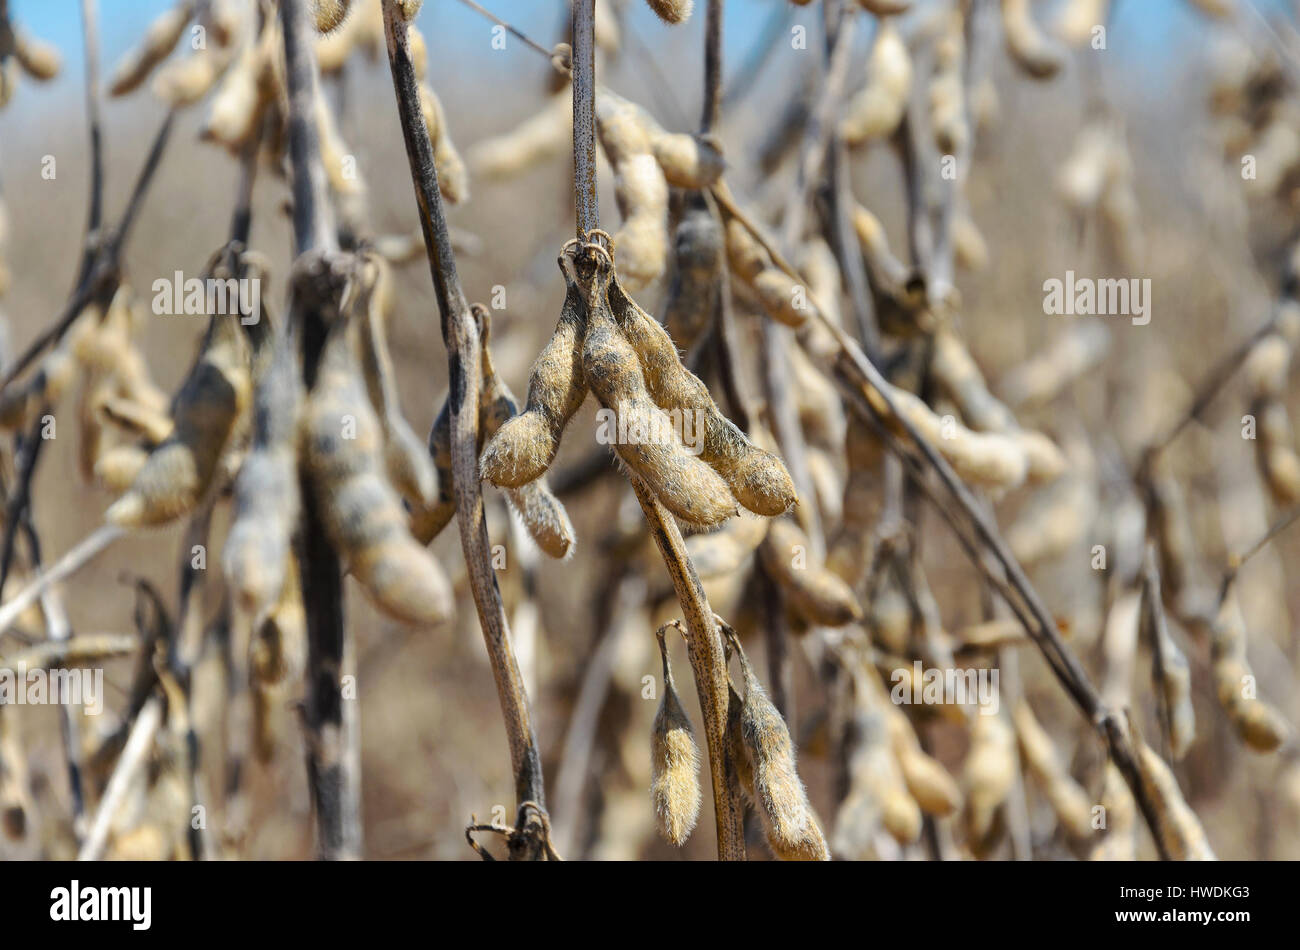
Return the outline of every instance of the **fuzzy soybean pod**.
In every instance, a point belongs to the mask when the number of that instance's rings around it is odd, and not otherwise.
[[[679,24],[685,22],[691,15],[693,8],[693,0],[646,0],[649,7],[660,19],[669,24]]]
[[[886,20],[879,24],[868,61],[866,83],[848,102],[839,130],[847,145],[854,147],[890,137],[898,127],[904,115],[913,79],[912,63],[905,43],[893,22]]]
[[[249,646],[249,672],[253,704],[253,748],[259,761],[269,762],[274,751],[277,710],[287,704],[291,688],[301,680],[306,667],[307,653],[306,617],[296,559],[289,554],[282,572],[285,579],[276,602],[256,629],[256,633]]]
[[[689,441],[693,451],[725,480],[738,501],[748,509],[764,516],[777,516],[788,510],[798,498],[784,463],[776,456],[752,444],[742,431],[721,413],[704,383],[683,366],[672,339],[663,327],[636,304],[624,290],[615,273],[609,287],[609,303],[624,338],[634,347],[648,391],[655,404],[680,419],[683,441]]]
[[[732,218],[727,222],[726,235],[728,258],[732,274],[755,294],[763,313],[782,324],[796,328],[802,327],[814,312],[814,305],[808,297],[806,288],[796,282],[776,266],[761,245],[738,219]]]
[[[1254,673],[1247,659],[1247,630],[1234,583],[1227,588],[1211,631],[1211,666],[1217,699],[1241,740],[1257,752],[1270,752],[1278,748],[1287,738],[1291,731],[1286,719],[1278,710],[1257,695]]]
[[[290,562],[290,543],[300,508],[300,490],[296,459],[298,419],[302,400],[301,385],[293,358],[290,338],[280,333],[273,342],[270,357],[263,362],[254,393],[252,446],[234,484],[234,514],[223,551],[223,571],[241,609],[256,619],[280,597],[285,577],[285,565]]]
[[[430,505],[412,503],[410,530],[415,539],[426,546],[441,533],[455,515],[456,506],[451,458],[450,436],[451,431],[449,403],[445,399],[431,431],[428,442],[428,450],[437,474],[437,490],[434,502]]]
[[[324,33],[331,32],[341,25],[347,16],[350,8],[351,0],[310,0],[309,7],[315,28],[320,32]]]
[[[1156,832],[1170,858],[1174,860],[1217,860],[1198,817],[1187,803],[1172,771],[1156,752],[1135,735],[1134,743],[1137,747],[1137,764],[1141,786],[1155,809],[1157,821]]]
[[[615,240],[620,250],[619,263],[623,276],[633,290],[641,289],[660,277],[666,268],[669,249],[668,218],[668,183],[654,155],[650,132],[636,106],[616,97],[601,94],[596,101],[597,129],[602,146],[613,168],[616,198],[623,221]]]
[[[625,337],[611,309],[610,292],[614,260],[598,245],[588,244],[583,252],[591,254],[595,265],[590,289],[585,291],[589,308],[587,329],[583,345],[583,371],[588,384],[609,415],[602,427],[607,430],[611,421],[617,431],[608,433],[617,456],[673,514],[689,525],[707,529],[720,524],[737,512],[736,502],[725,480],[698,456],[688,451],[670,417],[652,400],[635,347]]]
[[[841,577],[817,562],[809,540],[791,518],[781,518],[772,521],[759,551],[764,566],[785,595],[791,607],[809,624],[834,627],[843,626],[861,619],[864,612],[853,592]]]
[[[695,534],[686,539],[687,552],[699,578],[708,579],[730,575],[742,568],[746,560],[758,547],[766,536],[770,523],[766,518],[742,512],[717,530],[709,533]]]
[[[1030,0],[1003,0],[1001,9],[1004,36],[1007,48],[1016,64],[1028,75],[1035,79],[1047,79],[1052,77],[1061,69],[1065,59],[1065,52],[1058,43],[1046,35],[1034,21],[1030,11]]]
[[[741,738],[752,767],[753,795],[769,844],[776,856],[784,860],[829,860],[831,855],[796,768],[795,751],[786,723],[761,686],[738,641],[733,636],[733,644],[739,658],[745,683],[745,693],[740,712]]]
[[[559,265],[566,282],[566,294],[560,318],[550,339],[532,367],[524,412],[506,421],[487,444],[480,459],[480,470],[485,478],[500,487],[517,488],[541,476],[554,461],[565,427],[586,398],[587,388],[583,368],[583,343],[587,326],[587,303],[573,275],[566,266],[566,257],[560,257]]]
[[[1022,700],[1015,709],[1013,717],[1020,750],[1029,769],[1039,783],[1050,806],[1061,826],[1073,839],[1084,840],[1091,836],[1091,799],[1081,786],[1073,779],[1059,757],[1050,737],[1037,720],[1027,703]]]
[[[962,796],[956,782],[940,762],[924,751],[911,722],[901,708],[887,701],[880,704],[887,714],[887,724],[892,750],[897,761],[907,790],[926,814],[942,817],[955,813],[962,804]]]
[[[58,74],[61,64],[60,57],[57,50],[51,45],[28,35],[18,27],[13,27],[11,36],[12,40],[12,51],[16,60],[28,76],[37,81],[43,82],[51,80]]]
[[[438,494],[438,475],[426,447],[402,416],[393,364],[386,337],[384,301],[387,295],[386,283],[390,278],[386,267],[377,256],[371,256],[367,263],[370,275],[361,292],[358,311],[365,316],[357,325],[360,358],[368,395],[383,428],[385,448],[385,464],[390,479],[401,494],[413,504],[427,506],[433,504]]]
[[[192,0],[187,0],[158,15],[150,24],[141,43],[129,51],[114,68],[108,82],[109,93],[113,96],[125,95],[137,88],[148,76],[151,71],[169,55],[178,43],[186,25],[193,15],[194,7]]]
[[[531,537],[548,556],[563,560],[573,552],[574,530],[563,504],[551,491],[543,476],[518,488],[505,488],[506,496]],[[482,381],[480,386],[479,425],[479,440],[490,438],[504,423],[518,414],[518,405],[513,395],[495,369],[490,350],[491,325],[488,311],[481,304],[474,304],[472,309],[480,327]]]
[[[667,841],[678,846],[683,845],[697,823],[702,797],[699,775],[700,755],[691,724],[677,693],[667,652],[664,632],[673,624],[667,624],[656,632],[662,664],[663,692],[652,726],[651,743],[651,794],[658,831]]]
[[[202,350],[173,401],[172,414],[176,426],[170,436],[152,451],[128,491],[107,510],[105,517],[111,523],[130,528],[163,524],[196,508],[214,482],[220,460],[247,407],[251,390],[246,339],[233,315],[213,315]]]
[[[1136,861],[1137,828],[1137,804],[1123,776],[1113,762],[1106,761],[1103,787],[1100,803],[1104,811],[1106,825],[1104,835],[1089,851],[1088,859],[1094,861]]]
[[[400,498],[384,474],[380,425],[371,408],[347,343],[345,327],[335,323],[323,349],[318,377],[308,398],[301,425],[304,469],[328,538],[378,607],[393,618],[413,624],[433,625],[448,619],[454,610],[451,584],[432,555],[409,534]]]
[[[721,258],[724,242],[721,225],[698,194],[687,197],[687,206],[680,217],[674,237],[673,253],[675,267],[664,310],[664,324],[674,342],[683,349],[689,349],[701,338],[712,323],[721,290]]]
[[[999,830],[999,811],[1015,783],[1017,766],[1015,733],[1001,715],[990,708],[982,708],[972,717],[971,742],[965,766],[966,806],[965,813],[966,825],[972,847],[977,855],[986,854],[996,842]]]

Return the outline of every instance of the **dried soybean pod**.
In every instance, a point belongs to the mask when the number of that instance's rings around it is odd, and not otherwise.
[[[277,709],[287,704],[291,686],[301,680],[306,667],[307,651],[306,620],[296,558],[290,555],[281,571],[285,579],[276,602],[265,618],[258,624],[255,636],[249,646],[249,671],[253,704],[253,748],[260,762],[270,761],[275,745]]]
[[[650,8],[662,21],[671,24],[681,24],[690,17],[693,7],[693,0],[646,0]]]
[[[1211,665],[1217,699],[1241,740],[1255,751],[1270,752],[1276,749],[1287,739],[1291,730],[1284,716],[1271,705],[1257,696],[1254,675],[1247,658],[1247,629],[1238,601],[1236,583],[1226,589],[1211,631]]]
[[[23,69],[32,79],[43,82],[53,79],[59,72],[61,61],[57,49],[50,44],[25,34],[21,29],[13,28],[12,34],[13,52],[15,58]]]
[[[966,806],[965,813],[966,825],[973,850],[978,854],[986,854],[995,843],[999,828],[998,815],[1001,806],[1014,785],[1017,771],[1015,734],[1000,714],[985,706],[972,718],[970,747],[965,765]]]
[[[709,210],[701,195],[693,193],[686,198],[687,206],[680,218],[674,237],[673,251],[675,267],[664,310],[664,324],[673,341],[680,347],[688,349],[698,341],[712,323],[721,286],[720,266],[724,243],[722,229],[718,220]]]
[[[715,531],[693,535],[686,539],[686,548],[698,576],[703,579],[725,576],[740,569],[744,562],[757,548],[766,536],[770,522],[764,517],[742,512]]]
[[[127,491],[148,458],[149,450],[137,444],[124,444],[106,450],[96,461],[94,468],[95,479],[107,490],[117,493]]]
[[[609,287],[609,302],[620,331],[635,350],[649,395],[658,406],[679,418],[683,441],[690,437],[690,448],[725,480],[738,501],[753,512],[772,517],[786,512],[797,500],[794,485],[780,458],[752,444],[736,425],[722,415],[704,383],[682,365],[676,347],[665,329],[637,305],[622,287],[615,272]]]
[[[213,95],[201,134],[204,139],[218,142],[235,151],[241,149],[260,126],[267,104],[274,93],[271,61],[279,35],[275,20],[270,20],[263,28],[261,36],[246,45],[233,66],[226,72]]]
[[[121,96],[133,91],[147,78],[150,72],[173,51],[193,13],[195,4],[190,0],[186,0],[161,14],[150,24],[140,45],[130,50],[116,65],[109,79],[108,88],[111,96]]]
[[[426,447],[414,433],[401,413],[395,373],[386,337],[384,300],[387,295],[386,283],[390,278],[386,267],[376,254],[366,260],[370,273],[360,293],[359,306],[365,317],[358,325],[360,358],[368,395],[384,429],[385,461],[388,476],[400,493],[414,505],[432,506],[438,493],[438,476]]]
[[[753,769],[753,795],[769,844],[776,856],[784,860],[830,860],[830,852],[796,769],[795,750],[785,722],[766,694],[749,664],[742,647],[733,634],[732,641],[740,662],[745,682],[745,693],[740,714],[742,740]]]
[[[617,431],[608,434],[616,453],[672,513],[690,525],[705,528],[718,525],[737,512],[736,502],[723,478],[697,456],[688,453],[669,416],[654,403],[648,391],[635,348],[624,337],[610,307],[609,290],[613,272],[613,260],[599,245],[587,244],[583,250],[595,261],[590,289],[586,293],[589,308],[587,329],[583,345],[583,371],[588,384],[608,414],[601,426],[615,425]]]
[[[680,133],[670,133],[659,128],[651,141],[652,151],[667,182],[674,187],[692,189],[702,189],[710,187],[720,180],[726,168],[726,163],[717,140],[715,136]]]
[[[846,581],[852,590],[857,590],[872,561],[873,532],[881,506],[884,452],[879,437],[857,413],[850,413],[847,420],[847,430],[844,442],[848,469],[841,509],[843,513],[840,528],[830,544],[825,566]]]
[[[1157,819],[1157,832],[1164,849],[1173,860],[1217,860],[1198,818],[1184,798],[1173,773],[1163,759],[1138,737],[1134,736],[1134,744],[1137,748],[1137,765],[1141,784],[1156,813]]]
[[[1071,776],[1059,757],[1050,737],[1037,720],[1027,703],[1023,699],[1012,713],[1021,753],[1030,771],[1038,781],[1051,808],[1064,830],[1072,837],[1079,840],[1087,839],[1092,833],[1090,797]]]
[[[729,754],[735,767],[738,782],[745,797],[751,804],[755,801],[753,765],[749,758],[744,742],[741,714],[743,706],[743,702],[728,674],[728,709],[726,727]],[[730,655],[730,647],[728,643],[727,653],[728,659]]]
[[[912,0],[857,0],[858,4],[865,10],[879,17],[885,17],[897,15],[908,12],[912,6]]]
[[[349,569],[381,610],[398,620],[431,626],[449,618],[453,611],[452,585],[430,553],[409,534],[401,500],[384,475],[379,423],[371,409],[347,343],[345,327],[335,323],[323,348],[318,378],[308,398],[302,422],[303,464],[328,538],[349,564]]]
[[[565,427],[587,396],[587,386],[583,370],[583,344],[587,323],[587,304],[573,276],[565,265],[566,258],[562,256],[558,261],[566,282],[566,294],[560,318],[550,339],[532,367],[524,411],[502,425],[485,447],[479,464],[483,477],[500,487],[517,488],[541,476],[553,462]]]
[[[445,399],[430,433],[428,449],[437,473],[437,496],[434,504],[427,506],[413,503],[410,521],[411,534],[423,545],[428,545],[446,526],[454,516],[456,508],[450,446],[450,414],[448,404]]]
[[[1064,52],[1056,42],[1043,33],[1031,17],[1029,0],[1002,0],[1002,21],[1007,48],[1013,59],[1028,76],[1037,79],[1051,78],[1060,70],[1064,62]]]
[[[224,70],[230,58],[230,54],[210,47],[193,50],[188,56],[168,62],[155,75],[151,88],[155,95],[170,106],[176,108],[191,105],[204,97]]]
[[[434,153],[434,160],[441,195],[451,204],[458,204],[469,199],[469,177],[464,161],[452,141],[442,104],[435,92],[426,83],[421,83],[418,88]]]
[[[574,531],[563,504],[551,491],[543,476],[520,487],[506,489],[506,495],[531,537],[548,556],[563,560],[573,552]],[[488,311],[481,304],[473,304],[472,310],[480,329],[482,383],[479,392],[479,441],[492,437],[506,421],[518,414],[517,404],[512,393],[496,372],[490,351],[491,323]]]
[[[60,346],[50,351],[42,361],[36,372],[20,386],[12,386],[0,395],[0,429],[14,429],[26,426],[43,405],[51,405],[59,400],[75,377],[77,366],[75,358],[67,347]]]
[[[256,620],[282,593],[285,565],[290,561],[290,544],[301,503],[297,460],[297,430],[302,396],[301,385],[293,358],[291,339],[281,331],[273,341],[270,357],[262,363],[254,394],[252,446],[235,480],[233,516],[223,552],[223,571],[240,608]]]
[[[331,32],[341,25],[348,14],[351,0],[310,0],[309,8],[316,29],[322,33]]]
[[[656,632],[662,664],[663,678],[663,693],[652,727],[651,746],[652,774],[651,793],[658,830],[665,839],[677,846],[683,845],[698,821],[702,795],[699,778],[700,756],[691,724],[678,696],[669,661],[665,639],[665,630],[675,624],[667,624]]]
[[[912,86],[913,72],[911,60],[906,45],[893,22],[886,20],[879,23],[868,62],[866,83],[848,102],[839,128],[846,144],[852,147],[891,136],[901,122]]]
[[[305,609],[303,601],[297,558],[289,555],[282,569],[284,581],[273,607],[258,627],[256,636],[250,646],[250,674],[256,682],[268,685],[275,685],[298,680],[305,670],[307,655]]]
[[[892,749],[908,791],[925,813],[939,817],[951,815],[961,806],[962,798],[956,782],[940,762],[924,751],[908,716],[898,707],[881,696],[880,708],[885,711]],[[873,676],[875,672],[868,672],[867,676]]]
[[[1088,860],[1115,861],[1129,861],[1136,859],[1137,805],[1122,775],[1112,762],[1107,761],[1102,795],[1100,804],[1104,810],[1106,825],[1104,836],[1090,851]]]
[[[567,87],[551,97],[539,111],[510,131],[494,137],[476,142],[467,151],[467,160],[476,175],[483,178],[500,179],[510,178],[559,154],[571,143],[572,123],[572,96]]]
[[[251,388],[246,340],[233,316],[213,315],[202,350],[173,401],[172,414],[176,426],[171,435],[152,451],[129,490],[104,513],[107,521],[125,527],[157,526],[193,510],[212,486],[219,462],[249,402]]]
[[[852,591],[840,577],[816,561],[809,541],[790,517],[772,520],[759,551],[764,566],[785,594],[791,607],[810,624],[836,627],[860,620],[864,613]]]
[[[623,222],[614,240],[620,250],[619,269],[633,290],[641,289],[658,278],[665,270],[669,249],[668,218],[668,183],[653,153],[650,132],[639,109],[631,103],[603,92],[596,97],[597,133],[614,172],[615,194]]]

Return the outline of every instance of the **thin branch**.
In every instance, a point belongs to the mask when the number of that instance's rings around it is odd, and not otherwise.
[[[512,848],[512,857],[539,858],[548,851],[543,773],[526,692],[510,640],[509,627],[491,561],[478,466],[477,437],[481,347],[478,332],[459,282],[440,193],[430,140],[423,116],[404,22],[394,0],[385,0],[383,8],[387,46],[396,99],[440,315],[442,335],[448,351],[453,477],[462,550],[504,718],[514,774],[519,848]]]

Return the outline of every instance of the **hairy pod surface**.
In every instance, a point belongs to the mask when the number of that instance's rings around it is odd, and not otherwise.
[[[408,533],[405,514],[397,494],[385,477],[382,459],[380,428],[354,367],[342,328],[335,327],[322,355],[318,378],[309,396],[302,420],[303,464],[328,537],[377,606],[396,620],[431,626],[447,619],[454,612],[451,584],[433,557]]]
[[[480,459],[480,470],[485,478],[500,487],[517,488],[540,477],[553,462],[565,427],[586,398],[587,388],[583,368],[583,343],[587,327],[587,304],[576,282],[561,261],[561,269],[566,281],[566,294],[560,318],[550,339],[532,367],[524,411],[503,424],[487,444]]]
[[[794,747],[785,722],[759,683],[742,651],[739,655],[745,682],[745,693],[740,714],[742,739],[753,770],[753,796],[770,846],[775,854],[783,860],[829,860],[830,852],[796,769]]]
[[[664,679],[661,699],[652,726],[651,748],[652,768],[651,794],[658,830],[667,841],[679,847],[685,843],[698,820],[702,796],[699,777],[700,755],[691,724],[678,696],[672,674],[662,630],[659,637]]]

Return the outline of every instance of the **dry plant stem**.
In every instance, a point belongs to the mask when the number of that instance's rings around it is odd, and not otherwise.
[[[1169,706],[1164,685],[1165,659],[1162,646],[1167,638],[1165,613],[1161,598],[1160,580],[1154,545],[1148,542],[1144,555],[1141,580],[1142,598],[1142,611],[1138,636],[1147,638],[1152,650],[1153,666],[1153,689],[1161,732],[1167,755],[1173,747],[1172,730],[1172,711]]]
[[[630,481],[668,570],[689,631],[688,649],[703,715],[713,790],[719,860],[744,860],[743,816],[738,779],[725,734],[728,700],[728,684],[720,632],[675,520],[644,485],[634,476]],[[577,233],[581,237],[600,227],[595,185],[594,58],[578,54],[583,47],[590,51],[594,45],[593,0],[574,0],[574,129],[575,187],[577,202]],[[584,169],[583,156],[587,156],[591,167]]]
[[[308,634],[307,691],[304,712],[307,733],[307,769],[316,816],[318,856],[327,861],[360,857],[360,816],[349,808],[347,765],[340,679],[347,635],[343,623],[343,591],[340,561],[328,540],[311,492],[304,490],[298,551]],[[315,123],[315,106],[321,91],[311,45],[312,29],[304,0],[280,0],[288,95],[288,136],[292,175],[294,232],[297,255],[320,251],[328,255],[338,250]],[[311,386],[325,333],[319,314],[297,304],[290,310],[303,344],[303,378]]]
[[[704,70],[705,77],[703,109],[700,130],[702,134],[709,134],[718,123],[722,96],[722,78],[723,64],[722,43],[725,0],[708,0],[706,23],[705,57]]]
[[[114,525],[103,525],[76,546],[68,551],[46,571],[38,572],[36,577],[25,587],[0,607],[0,634],[8,630],[21,614],[39,599],[51,585],[69,577],[115,541],[126,533],[124,529]]]
[[[632,476],[633,489],[645,515],[652,535],[666,564],[689,634],[687,645],[704,722],[713,793],[719,859],[725,861],[745,861],[743,812],[736,766],[731,757],[725,731],[728,705],[728,680],[720,630],[689,556],[676,522],[646,487]]]
[[[831,241],[847,289],[864,351],[874,364],[880,361],[880,337],[875,315],[875,310],[863,259],[861,244],[852,223],[853,198],[851,188],[850,162],[847,147],[836,132],[830,147],[830,169],[829,210]]]
[[[537,858],[545,843],[545,799],[542,769],[528,699],[510,640],[509,628],[491,560],[478,467],[477,441],[480,344],[476,326],[460,286],[438,185],[431,145],[420,106],[414,69],[409,50],[405,23],[392,0],[384,0],[384,16],[386,39],[396,98],[432,276],[440,312],[442,336],[448,350],[453,471],[458,523],[468,575],[503,713],[510,749],[518,810],[517,827],[523,831],[529,853],[519,856]],[[594,186],[594,144],[590,154]]]
[[[110,832],[112,819],[128,793],[134,774],[144,766],[162,720],[162,701],[155,695],[147,702],[132,725],[129,737],[106,786],[85,841],[78,854],[78,860],[86,861],[100,860]]]
[[[1121,712],[1106,707],[1079,662],[1064,641],[1052,617],[1000,535],[998,529],[945,459],[898,411],[889,394],[889,384],[853,340],[823,316],[820,308],[814,309],[839,346],[838,369],[846,374],[854,409],[868,418],[875,415],[864,393],[869,389],[875,392],[894,421],[899,424],[929,470],[937,476],[946,495],[975,533],[967,553],[991,580],[997,580],[980,554],[989,555],[1004,573],[1006,587],[999,589],[1077,706],[1106,742],[1111,757],[1130,787],[1158,843],[1159,816],[1141,782],[1129,727]],[[801,279],[785,258],[765,241],[760,232],[731,198],[724,185],[714,186],[713,195],[724,209],[743,224],[768,251],[774,263],[794,279]],[[903,457],[898,442],[890,441],[891,450]],[[1014,592],[1015,598],[1007,598],[1007,588]]]
[[[596,181],[596,155],[594,113],[595,95],[595,69],[594,12],[595,0],[572,0],[572,9],[573,131],[577,237],[585,238],[587,232],[599,226],[599,211]]]
[[[68,772],[69,787],[72,801],[74,835],[80,836],[84,827],[85,803],[79,723],[72,706],[62,702],[60,711],[61,733]],[[71,639],[72,632],[62,600],[56,590],[48,589],[41,595],[41,607],[50,639],[61,647]],[[23,529],[28,545],[31,568],[35,572],[40,572],[41,552],[39,538],[32,523],[30,510],[23,514]]]
[[[35,360],[49,346],[57,343],[86,306],[99,296],[109,294],[116,289],[121,257],[133,223],[157,168],[169,137],[175,113],[170,111],[155,136],[149,153],[136,181],[129,203],[120,221],[109,235],[87,235],[86,242],[96,248],[93,267],[78,281],[76,288],[51,326],[40,334],[6,369],[0,384],[0,392],[8,388]]]
[[[99,51],[96,0],[81,0],[86,67],[85,78],[87,113],[91,155],[91,193],[87,224],[87,235],[92,238],[102,225],[103,179],[103,155],[100,116],[101,93],[99,86]],[[83,282],[90,272],[94,254],[92,241],[87,241],[80,278]]]

